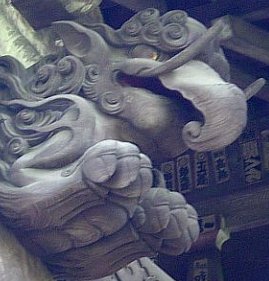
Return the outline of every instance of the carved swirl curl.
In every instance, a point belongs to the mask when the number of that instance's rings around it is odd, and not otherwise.
[[[63,75],[68,75],[73,72],[73,67],[70,57],[66,57],[62,59],[58,62],[58,69],[59,73],[61,73]]]
[[[54,95],[60,85],[61,85],[62,79],[55,65],[49,64],[48,64],[39,68],[34,79],[30,88],[33,93],[38,95],[41,97],[45,98]]]
[[[62,84],[58,87],[58,92],[62,94],[77,94],[81,88],[83,82],[85,77],[85,68],[82,62],[77,58],[73,56],[66,56],[58,62],[57,67],[58,71],[61,75],[63,77]]]
[[[13,137],[9,142],[7,146],[8,146],[8,152],[12,155],[16,156],[20,156],[24,154],[25,154],[28,149],[28,142],[24,139],[21,137]]]
[[[96,85],[93,83],[87,82],[87,81],[83,83],[83,87],[82,88],[83,92],[83,96],[87,99],[89,100],[96,101],[98,98],[98,93],[96,89]]]
[[[176,23],[180,25],[185,25],[187,21],[188,16],[186,12],[181,10],[173,10],[175,11],[171,11],[165,14],[161,17],[161,22],[165,25],[172,23]]]
[[[159,11],[157,9],[153,8],[150,8],[146,9],[137,14],[137,16],[142,23],[143,25],[153,21],[156,21],[159,17]]]
[[[86,79],[91,82],[94,83],[95,83],[100,79],[101,75],[101,70],[99,65],[95,64],[91,64],[86,67]]]
[[[143,28],[141,36],[142,36],[142,39],[145,43],[154,45],[158,45],[159,41],[160,34],[162,29],[162,26],[160,22],[158,21],[153,21],[148,23],[143,27]]]
[[[188,30],[185,26],[175,23],[170,23],[163,28],[160,37],[160,41],[163,47],[167,50],[172,51],[176,48],[180,49],[185,48],[188,42],[188,38],[189,34],[188,35]]]
[[[95,64],[91,64],[86,67],[86,78],[83,84],[82,91],[83,89],[83,97],[84,95],[87,99],[95,101],[98,99],[98,93],[96,89],[96,83],[100,80],[101,76],[101,70],[99,65]]]
[[[187,29],[188,23],[188,16],[186,12],[179,10],[168,12],[161,17],[158,10],[153,8],[149,8],[136,14],[129,20],[124,23],[119,30],[114,30],[104,24],[99,24],[91,25],[91,28],[101,34],[103,38],[112,45],[117,46],[121,48],[127,45],[134,47],[138,45],[145,44],[155,47],[159,50],[166,52],[174,52],[184,48],[188,45],[189,36],[192,35],[192,30]]]
[[[141,32],[142,26],[141,22],[136,18],[134,17],[128,21],[124,23],[119,31],[119,34],[124,43],[133,44],[139,43],[139,36]]]
[[[29,125],[34,124],[37,118],[36,113],[34,110],[28,109],[22,109],[16,116],[16,123],[20,123],[22,124]]]
[[[103,112],[113,115],[115,115],[119,113],[124,109],[125,103],[124,96],[122,92],[104,92],[100,97],[98,102],[99,102],[100,107]]]
[[[56,121],[60,118],[60,112],[48,110],[44,111],[38,111],[31,109],[25,108],[19,112],[16,116],[15,121],[15,127],[21,130],[32,130],[37,131],[44,126],[51,124]]]

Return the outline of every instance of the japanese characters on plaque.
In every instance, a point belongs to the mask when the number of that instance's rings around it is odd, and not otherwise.
[[[246,184],[254,184],[261,181],[262,179],[262,159],[261,154],[259,149],[258,136],[258,132],[256,123],[253,122],[247,127],[245,131],[242,135],[240,141],[241,152],[243,164],[243,169],[245,181]]]
[[[208,160],[208,156],[206,153],[200,152],[196,152],[195,155],[195,188],[203,188],[209,186],[209,171]]]
[[[167,188],[171,190],[176,190],[182,193],[186,193],[191,191],[194,189],[201,189],[207,187],[211,185],[220,184],[230,180],[230,172],[227,159],[226,150],[224,149],[208,153],[197,152],[193,153],[194,152],[187,153],[178,157],[172,161],[166,162],[162,164],[160,168],[164,175],[166,182]],[[208,164],[213,162],[213,167],[215,175],[215,180],[210,178],[209,169],[212,165]]]
[[[209,216],[204,216],[199,218],[200,234],[204,234],[210,232],[211,232],[217,229],[217,220],[216,215],[207,215]]]
[[[223,150],[219,150],[211,152],[213,161],[214,168],[215,180],[217,184],[223,183],[229,181],[230,177],[230,172],[226,155],[225,150],[226,149],[221,149]]]
[[[195,260],[193,264],[193,276],[192,281],[208,281],[208,261],[205,257],[204,259]]]
[[[167,186],[171,190],[176,190],[182,193],[187,193],[196,190],[212,190],[221,187],[223,191],[227,186],[228,190],[232,186],[237,186],[237,189],[242,189],[249,185],[254,185],[269,180],[269,118],[266,121],[256,120],[250,122],[238,140],[231,146],[224,149],[208,152],[194,152],[189,150],[184,154],[161,165],[161,170],[164,174]]]
[[[185,193],[191,190],[192,188],[192,172],[191,168],[190,155],[186,154],[177,158],[177,174],[178,184],[178,188],[180,192]]]
[[[243,163],[245,182],[248,184],[253,184],[262,180],[262,165],[261,156],[259,152],[257,140],[253,140],[241,144]]]
[[[263,166],[264,170],[268,172],[269,170],[269,130],[267,129],[262,131],[261,132],[262,147],[263,161]]]
[[[161,170],[164,176],[165,181],[166,183],[166,187],[170,190],[176,190],[175,181],[175,165],[174,161],[168,161],[170,162],[166,162],[161,165]]]

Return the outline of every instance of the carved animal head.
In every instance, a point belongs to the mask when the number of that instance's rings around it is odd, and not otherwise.
[[[24,115],[37,114],[44,105],[53,109],[48,112],[62,112],[64,107],[65,114],[74,114],[74,104],[83,104],[82,99],[89,101],[91,109],[87,109],[85,103],[76,111],[79,122],[94,123],[86,120],[96,119],[93,115],[98,116],[104,126],[99,133],[93,132],[93,127],[89,125],[84,141],[79,140],[79,145],[68,146],[69,159],[63,163],[72,162],[94,143],[106,138],[111,138],[135,143],[154,161],[162,161],[178,155],[188,148],[200,151],[213,150],[228,145],[240,135],[246,124],[247,112],[247,98],[254,93],[245,93],[233,84],[229,83],[229,66],[219,45],[220,40],[225,39],[227,26],[222,22],[218,22],[208,30],[200,23],[189,17],[182,11],[172,11],[160,16],[156,9],[148,9],[137,14],[123,25],[119,30],[115,30],[104,24],[96,24],[86,27],[74,22],[64,21],[54,23],[54,29],[62,39],[67,56],[39,67],[32,79],[19,81],[15,76],[22,78],[22,74],[12,73],[13,76],[2,73],[2,80],[17,93],[13,98],[27,100],[28,104],[17,102],[17,108],[25,110],[18,115],[18,120]],[[40,124],[31,124],[33,131],[47,135],[62,127],[78,130],[80,126],[66,123],[58,114],[60,121],[40,129]],[[256,86],[249,89],[257,91],[263,83],[261,79]],[[67,140],[77,134],[68,133]],[[8,66],[11,72],[16,68]]]
[[[97,278],[113,272],[134,259],[158,251],[180,253],[188,249],[198,234],[197,213],[181,198],[160,188],[152,189],[152,169],[150,161],[128,142],[134,143],[153,160],[160,161],[177,155],[189,148],[200,151],[217,149],[229,144],[239,136],[246,124],[247,98],[264,83],[260,80],[244,92],[229,82],[229,68],[218,42],[224,38],[226,25],[220,21],[208,30],[181,11],[169,12],[162,16],[153,8],[139,13],[128,21],[118,30],[114,30],[104,24],[97,24],[86,27],[74,22],[64,21],[54,23],[54,28],[63,41],[65,54],[26,71],[14,58],[4,57],[0,59],[0,126],[0,212],[17,232],[25,231],[38,254],[62,277],[68,273],[75,280],[75,275],[85,278]],[[94,267],[96,258],[102,264],[101,268]]]
[[[103,112],[117,116],[126,122],[118,132],[119,138],[137,143],[145,153],[158,160],[175,156],[184,151],[187,147],[197,151],[213,150],[228,145],[240,135],[246,124],[247,106],[247,95],[234,84],[229,83],[229,66],[218,43],[227,37],[227,27],[225,23],[220,21],[208,30],[203,25],[191,18],[184,11],[171,11],[161,17],[156,9],[148,9],[139,13],[123,24],[119,30],[115,30],[104,24],[96,24],[84,27],[75,23],[65,22],[58,22],[54,24],[55,29],[62,39],[69,53],[80,59],[87,66],[86,77],[82,95],[95,102]]]

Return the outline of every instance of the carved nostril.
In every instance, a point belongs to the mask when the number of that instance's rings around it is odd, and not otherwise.
[[[188,136],[188,138],[198,138],[200,136],[202,128],[202,124],[200,122],[196,121],[191,121],[184,126],[182,134],[183,134],[183,138],[184,140],[184,136]]]

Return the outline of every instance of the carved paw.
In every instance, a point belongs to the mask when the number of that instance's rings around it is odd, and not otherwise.
[[[138,147],[136,145],[126,142],[122,142],[114,140],[105,140],[98,143],[87,151],[82,168],[83,174],[87,180],[96,184],[100,184],[110,189],[123,189],[132,185],[132,188],[138,184],[137,182],[139,179],[139,184],[144,186],[144,188],[149,188],[152,184],[152,167],[150,159],[139,151]]]
[[[194,208],[187,204],[183,196],[176,192],[172,192],[166,189],[160,188],[152,188],[145,196],[136,211],[133,220],[132,220],[141,236],[147,243],[155,251],[171,255],[178,255],[189,250],[193,242],[197,240],[199,233],[198,217]]]

